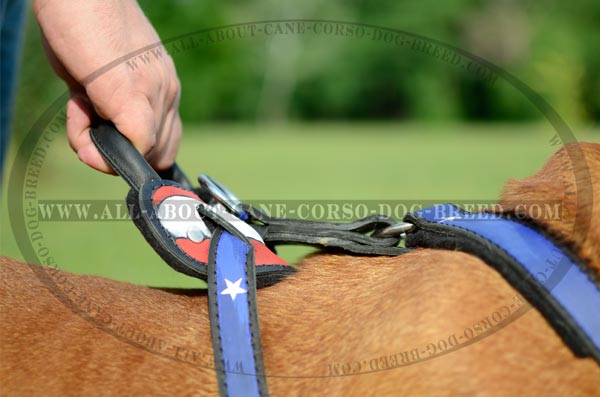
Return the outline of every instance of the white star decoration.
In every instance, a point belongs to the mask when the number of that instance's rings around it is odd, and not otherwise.
[[[247,292],[246,290],[240,287],[240,284],[243,278],[239,278],[237,281],[233,282],[227,279],[224,280],[228,287],[219,293],[222,295],[230,295],[232,299],[233,302],[238,294],[243,294]]]
[[[451,217],[447,217],[440,219],[440,223],[448,221],[453,221],[458,219],[462,219],[461,217],[457,216],[449,216]]]

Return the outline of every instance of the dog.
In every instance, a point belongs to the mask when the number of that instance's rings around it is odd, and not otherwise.
[[[265,369],[271,396],[319,395],[505,395],[600,396],[600,366],[590,358],[576,358],[539,313],[488,265],[472,255],[454,251],[417,249],[397,257],[371,257],[321,253],[303,259],[298,272],[279,283],[258,291],[258,303]],[[0,389],[3,395],[162,395],[193,396],[218,394],[212,351],[206,292],[156,289],[21,263],[6,257],[0,259],[1,334]],[[526,179],[507,181],[499,203],[503,212],[528,214],[527,203],[560,200],[562,217],[536,220],[546,230],[569,245],[600,279],[600,162],[600,144],[580,143],[563,146],[536,174]],[[471,343],[459,343],[469,332],[484,336]],[[575,227],[578,219],[588,219],[589,225],[583,232]],[[579,194],[582,185],[589,194]]]

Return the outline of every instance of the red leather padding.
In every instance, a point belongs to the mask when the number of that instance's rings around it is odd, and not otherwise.
[[[202,201],[197,195],[190,191],[173,186],[169,185],[165,185],[167,186],[162,186],[157,189],[152,196],[152,200],[155,205],[158,205],[165,199],[172,196],[183,196],[191,198]]]
[[[209,250],[210,246],[210,238],[197,243],[185,238],[178,238],[176,241],[176,245],[188,255],[198,261],[204,264],[208,263]],[[290,265],[270,250],[263,244],[256,240],[250,239],[251,242],[254,248],[255,256],[255,266],[268,265],[277,265],[290,266]]]

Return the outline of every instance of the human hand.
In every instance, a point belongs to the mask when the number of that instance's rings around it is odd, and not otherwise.
[[[126,64],[133,52],[161,43],[158,35],[134,0],[91,0],[79,1],[57,0],[34,0],[33,7],[36,18],[41,28],[48,59],[56,72],[67,84],[71,93],[71,98],[67,104],[67,133],[70,144],[82,162],[102,172],[113,173],[111,168],[98,151],[90,138],[89,129],[95,114],[114,123],[117,129],[126,136],[145,157],[155,169],[162,170],[172,166],[179,146],[182,127],[178,112],[180,85],[172,59],[161,46],[155,47],[148,61],[133,69]]]

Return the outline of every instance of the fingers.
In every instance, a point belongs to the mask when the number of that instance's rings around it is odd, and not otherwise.
[[[120,113],[115,117],[104,117],[110,118],[121,133],[126,136],[155,169],[162,170],[170,167],[173,163],[178,150],[182,132],[181,123],[178,112],[178,94],[174,101],[167,97],[162,92],[150,98],[144,97],[123,106]]]
[[[180,143],[182,132],[182,124],[179,115],[174,108],[170,113],[168,119],[165,123],[165,128],[160,138],[160,141],[155,150],[153,152],[157,154],[149,159],[150,164],[157,170],[163,170],[171,167],[175,160]]]
[[[152,166],[160,171],[169,168],[173,163],[179,147],[182,133],[182,126],[178,111],[180,92],[179,80],[175,79],[168,80],[168,84],[164,90],[164,98],[167,111],[159,130],[158,138],[156,147],[146,156]],[[174,71],[172,64],[170,69]]]
[[[146,158],[155,169],[160,170],[169,168],[174,162],[180,143],[182,132],[182,124],[178,113],[179,95],[178,85],[175,91],[171,90],[164,98],[154,98],[154,107],[149,98],[143,95],[128,96],[129,100],[119,107],[120,112],[116,115],[98,111],[99,116],[113,121],[117,129],[130,140],[133,144]],[[78,93],[71,98],[67,105],[67,133],[70,145],[77,154],[80,160],[91,167],[102,172],[114,174],[113,170],[96,148],[90,138],[89,131],[95,110],[86,96]]]
[[[100,114],[101,117],[112,121],[120,132],[129,139],[139,152],[147,158],[154,149],[160,150],[160,148],[156,148],[161,120],[163,111],[162,109],[153,107],[148,98],[144,95],[127,95],[123,94],[124,103],[120,106],[118,114]]]
[[[91,108],[85,97],[81,95],[75,95],[67,102],[67,120],[66,124],[67,130],[67,137],[72,148],[77,154],[79,159],[84,163],[95,169],[105,173],[115,173],[98,151],[92,141],[89,133],[92,117],[92,113]]]

